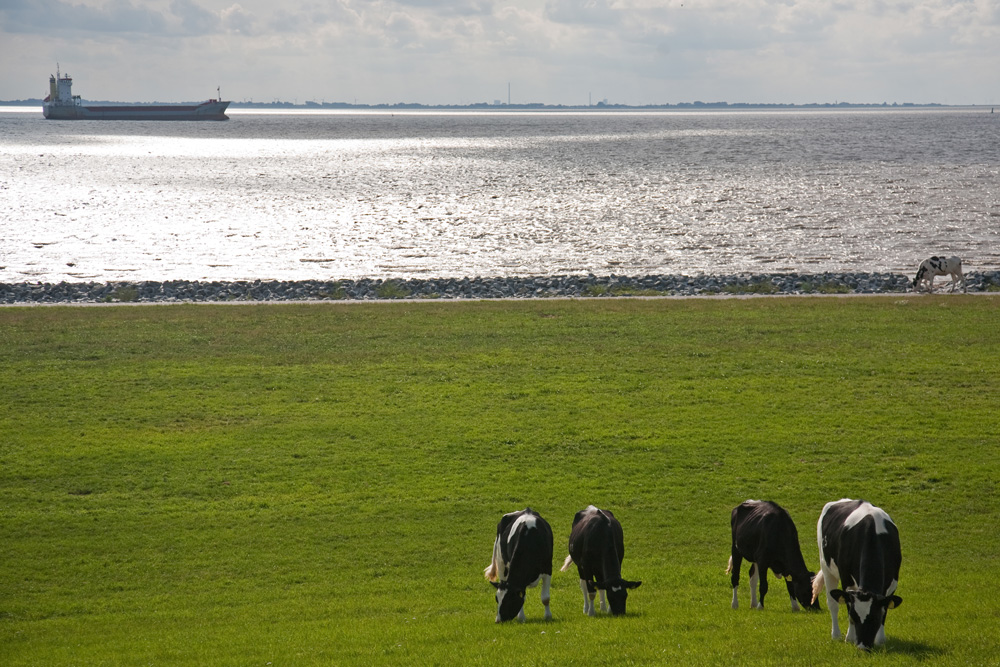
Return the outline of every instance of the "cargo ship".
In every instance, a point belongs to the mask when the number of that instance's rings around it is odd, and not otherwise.
[[[60,74],[57,67],[57,75],[50,75],[50,93],[43,101],[42,112],[46,119],[65,120],[229,120],[225,112],[230,102],[219,99],[211,99],[199,104],[108,105],[102,106],[83,105],[80,96],[72,94],[72,77]]]

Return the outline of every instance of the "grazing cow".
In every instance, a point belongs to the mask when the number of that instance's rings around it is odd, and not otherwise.
[[[750,592],[751,608],[763,609],[765,596],[768,590],[767,573],[769,568],[780,578],[784,578],[793,611],[798,611],[800,604],[807,609],[819,610],[819,603],[812,599],[812,584],[813,572],[808,571],[800,547],[796,528],[788,512],[772,501],[747,500],[733,509],[731,517],[732,537],[731,554],[726,572],[730,574],[733,591],[732,608],[738,609],[737,594],[741,562],[745,558],[750,564]],[[755,593],[758,578],[760,595],[758,603]]]
[[[937,276],[951,275],[952,280],[950,292],[954,292],[959,280],[963,283],[963,292],[968,292],[960,258],[956,256],[949,257],[939,256],[933,256],[922,262],[919,266],[912,286],[915,290],[920,291],[922,283],[928,292],[933,292],[933,279]]]
[[[850,627],[845,639],[864,651],[885,643],[884,626],[888,610],[899,606],[903,600],[894,594],[897,588],[901,554],[897,528],[885,511],[862,500],[843,499],[825,504],[818,522],[817,535],[822,570],[814,578],[813,595],[815,600],[825,585],[832,622],[831,637],[839,640],[838,603],[846,604]],[[837,589],[838,578],[842,589]]]
[[[525,620],[523,606],[527,588],[536,586],[541,581],[541,600],[545,608],[545,619],[549,621],[552,617],[549,605],[553,554],[553,534],[549,524],[537,513],[527,508],[521,511],[505,514],[498,524],[491,564],[484,571],[485,578],[496,588],[497,612],[496,623],[507,621],[517,617],[521,623]]]
[[[625,615],[628,590],[636,588],[642,583],[626,581],[621,576],[621,564],[624,557],[623,531],[619,522],[610,511],[602,510],[591,505],[575,514],[569,541],[569,553],[560,571],[568,571],[572,564],[576,563],[584,599],[584,614],[595,616],[594,600],[599,589],[601,600],[601,612],[607,612],[609,606],[612,615]]]

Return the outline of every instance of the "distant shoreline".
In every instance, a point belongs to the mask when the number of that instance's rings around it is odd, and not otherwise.
[[[297,103],[280,101],[266,102],[231,101],[229,109],[327,110],[420,110],[525,111],[542,110],[567,111],[595,111],[720,110],[751,110],[872,109],[969,108],[993,108],[991,104],[953,104],[905,102],[861,103],[837,102],[797,104],[788,103],[710,102],[695,101],[670,104],[633,105],[600,103],[589,105],[569,105],[538,103],[508,104],[504,103],[440,104],[399,103],[365,104],[338,102],[312,102]],[[0,100],[0,106],[42,107],[43,99],[30,98],[22,100]],[[144,105],[168,104],[162,101],[144,102],[129,102],[94,100],[87,99],[85,103],[92,104],[117,105],[121,104]],[[197,101],[188,101],[177,104],[191,104]]]

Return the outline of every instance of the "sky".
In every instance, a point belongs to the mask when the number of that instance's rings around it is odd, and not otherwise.
[[[224,100],[243,101],[454,104],[507,102],[576,105],[595,103],[638,105],[691,102],[1000,104],[1000,0],[148,0],[0,0],[0,100],[43,98],[56,67],[74,77],[74,92],[87,100],[183,102],[214,98],[219,86]]]

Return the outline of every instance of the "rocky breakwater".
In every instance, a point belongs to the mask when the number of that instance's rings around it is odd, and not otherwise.
[[[643,296],[854,294],[903,293],[909,291],[911,279],[905,275],[888,273],[844,273],[798,274],[790,273],[716,276],[653,275],[625,276],[568,275],[539,277],[520,277],[420,279],[386,279],[278,281],[262,280],[222,282],[181,281],[150,281],[95,283],[0,283],[0,304],[89,303],[268,302],[337,300],[456,299],[585,298]],[[1000,291],[1000,271],[967,274],[969,292]],[[938,292],[951,282],[938,280]]]

